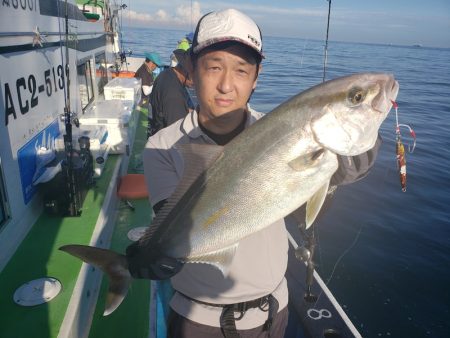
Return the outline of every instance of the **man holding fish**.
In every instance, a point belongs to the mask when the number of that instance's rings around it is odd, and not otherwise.
[[[170,279],[176,292],[172,299],[168,333],[169,337],[259,337],[263,336],[282,337],[287,324],[288,289],[285,278],[288,244],[284,218],[306,203],[306,228],[313,223],[328,192],[330,179],[339,171],[339,180],[349,181],[345,174],[346,164],[351,167],[352,162],[342,161],[340,156],[355,156],[370,151],[376,143],[379,128],[398,92],[398,84],[390,74],[359,74],[334,80],[312,88],[295,96],[264,116],[250,109],[247,103],[256,85],[263,57],[261,32],[252,19],[238,11],[231,9],[207,14],[197,24],[191,51],[193,80],[199,104],[196,110],[150,138],[142,155],[151,202],[157,215],[142,239],[127,248],[126,257],[107,250],[69,244],[61,249],[102,268],[112,280],[111,295],[108,299],[105,314],[111,313],[125,297],[131,278]],[[368,168],[364,167],[351,174],[356,178]]]

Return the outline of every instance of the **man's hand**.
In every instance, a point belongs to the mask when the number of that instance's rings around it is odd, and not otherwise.
[[[142,278],[154,280],[160,280],[169,279],[180,271],[185,264],[174,258],[165,256],[156,248],[151,251],[144,250],[139,246],[139,242],[136,242],[127,247],[126,252],[126,256],[128,264],[128,268],[133,278]]]
[[[164,256],[159,256],[154,262],[150,263],[149,267],[149,278],[153,280],[161,280],[168,279],[178,273],[182,268],[184,264],[176,259],[170,257]]]

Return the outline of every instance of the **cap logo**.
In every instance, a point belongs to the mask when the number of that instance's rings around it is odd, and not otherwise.
[[[255,45],[259,48],[260,47],[260,43],[256,38],[249,34],[248,35],[248,39]]]

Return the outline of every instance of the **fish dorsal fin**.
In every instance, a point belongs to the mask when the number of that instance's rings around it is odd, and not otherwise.
[[[178,202],[186,192],[201,175],[220,157],[223,152],[223,146],[204,144],[179,144],[174,147],[181,153],[184,163],[184,168],[183,175],[173,194],[169,197],[163,207],[159,211],[152,223],[149,229],[142,238],[142,242],[146,242],[154,236],[154,232],[158,230],[161,224],[168,216]]]
[[[240,243],[236,243],[231,246],[212,252],[199,256],[191,257],[184,262],[193,263],[201,263],[210,264],[218,268],[222,273],[224,277],[227,277],[229,270],[231,264],[234,257],[236,251]]]
[[[306,210],[306,215],[305,219],[306,229],[307,229],[312,225],[316,218],[323,204],[327,194],[329,185],[329,181],[328,181],[307,201]]]

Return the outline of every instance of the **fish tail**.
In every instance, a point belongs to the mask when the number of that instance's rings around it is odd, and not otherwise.
[[[106,316],[110,314],[121,304],[127,293],[132,280],[131,274],[128,269],[128,264],[125,256],[117,253],[110,250],[88,246],[80,245],[66,245],[59,248],[59,249],[72,255],[82,260],[87,263],[95,266],[103,271],[108,276],[109,282],[109,286],[105,308],[103,315]]]

